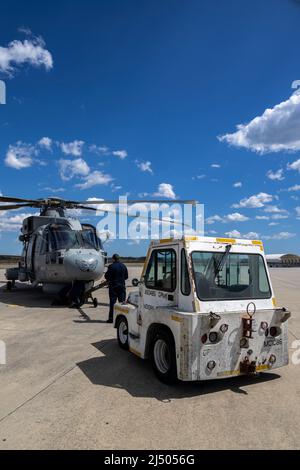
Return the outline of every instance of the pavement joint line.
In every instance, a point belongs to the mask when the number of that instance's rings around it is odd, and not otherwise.
[[[39,391],[29,398],[20,404],[13,410],[8,413],[4,416],[0,418],[0,423],[1,423],[7,418],[12,415],[17,411],[27,404],[32,401],[38,396],[49,388],[66,375],[77,367],[78,367],[77,364],[76,364],[71,367],[62,373],[48,384]]]

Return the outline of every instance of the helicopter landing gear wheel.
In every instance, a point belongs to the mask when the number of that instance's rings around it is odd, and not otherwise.
[[[92,300],[94,308],[96,308],[98,306],[98,302],[97,298],[93,298]]]

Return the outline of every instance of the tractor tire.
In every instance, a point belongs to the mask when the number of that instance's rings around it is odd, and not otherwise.
[[[116,324],[117,332],[117,337],[119,346],[124,350],[128,350],[129,348],[128,335],[129,337],[128,327],[128,323],[126,318],[122,316],[118,319],[117,320],[117,326]]]
[[[172,335],[166,331],[161,330],[156,333],[152,342],[151,353],[151,361],[154,372],[157,378],[162,382],[169,385],[176,383],[178,379],[177,376],[177,367],[176,360],[175,345],[174,340]]]

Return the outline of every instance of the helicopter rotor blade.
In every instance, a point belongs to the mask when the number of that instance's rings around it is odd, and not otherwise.
[[[181,221],[163,218],[158,218],[152,217],[151,220],[161,222],[173,223],[174,224],[184,226],[189,228],[193,228],[191,226]],[[144,215],[129,214],[128,212],[120,212],[118,209],[117,211],[119,215],[124,215],[130,218],[139,218],[147,220],[149,220],[148,216]],[[116,211],[105,208],[99,210],[104,212],[116,214]]]
[[[12,205],[4,205],[0,206],[0,211],[12,210],[28,207],[33,207],[32,204],[16,204]]]
[[[6,202],[23,203],[36,203],[37,201],[38,200],[27,199],[19,198],[15,198],[3,196],[0,196],[0,202]]]
[[[128,200],[127,199],[126,204],[135,204],[139,203],[150,204],[165,204],[170,202],[174,203],[191,204],[195,205],[198,202],[195,200],[180,200],[176,199],[172,200],[165,199],[167,200],[160,199],[152,200],[140,199],[138,200]],[[88,205],[88,204],[93,205],[108,204],[117,205],[121,204],[119,200],[91,200],[87,201],[82,201],[77,203],[77,204],[81,204]]]

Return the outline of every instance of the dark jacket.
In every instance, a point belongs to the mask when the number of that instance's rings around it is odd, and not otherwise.
[[[108,281],[109,287],[123,287],[125,286],[125,282],[128,278],[128,272],[127,268],[123,263],[119,262],[115,262],[110,265],[109,265],[106,273],[105,274],[105,279]]]

